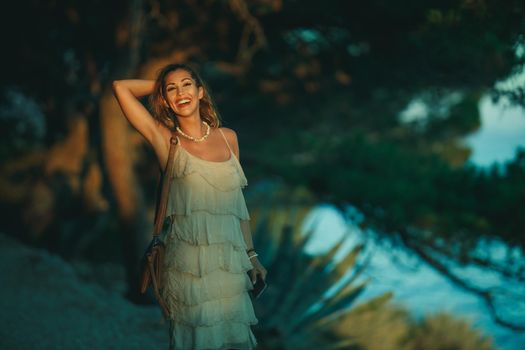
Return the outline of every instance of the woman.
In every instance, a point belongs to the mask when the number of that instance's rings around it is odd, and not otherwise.
[[[239,148],[235,131],[221,127],[217,112],[207,89],[199,75],[189,65],[171,64],[161,70],[156,80],[119,80],[113,82],[113,90],[124,114],[133,127],[145,137],[156,153],[161,169],[166,169],[171,135],[177,139],[173,165],[174,174],[171,183],[166,215],[171,215],[173,219],[172,228],[165,238],[166,252],[161,294],[168,304],[171,314],[169,322],[170,349],[253,349],[257,343],[250,326],[258,323],[249,294],[258,275],[265,281],[267,272],[258,260],[253,245],[249,224],[249,216],[242,192],[247,182],[239,160]],[[152,115],[137,99],[148,94]]]

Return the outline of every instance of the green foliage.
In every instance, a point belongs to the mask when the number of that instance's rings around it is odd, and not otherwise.
[[[525,195],[525,169],[522,164],[523,152],[518,153],[516,160],[508,164],[504,174],[483,172],[471,167],[453,168],[437,156],[421,154],[418,149],[410,148],[382,139],[374,140],[362,133],[356,132],[341,140],[325,137],[316,137],[315,133],[298,132],[282,139],[278,139],[260,151],[264,155],[259,162],[271,173],[278,174],[291,184],[302,184],[320,195],[321,199],[341,204],[351,203],[362,210],[369,224],[373,224],[380,232],[394,232],[409,224],[423,230],[427,230],[454,241],[474,242],[480,237],[504,237],[510,245],[525,241],[522,229],[524,224],[518,217],[511,220],[506,215],[523,211],[524,203],[519,200]]]
[[[473,328],[468,321],[457,319],[445,313],[439,313],[439,314],[428,316],[413,325],[409,340],[406,349],[415,350],[488,350],[495,349],[491,339],[484,335],[478,330]]]

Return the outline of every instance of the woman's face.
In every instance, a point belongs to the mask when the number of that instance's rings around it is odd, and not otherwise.
[[[192,115],[197,111],[198,113],[199,101],[203,96],[203,88],[197,86],[190,73],[183,69],[179,69],[169,73],[166,77],[165,84],[165,88],[167,101],[166,101],[173,110],[177,116],[188,116]]]

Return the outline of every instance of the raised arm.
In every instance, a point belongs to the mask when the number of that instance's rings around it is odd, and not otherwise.
[[[167,161],[169,149],[169,140],[171,136],[170,130],[160,123],[156,122],[149,112],[139,100],[138,98],[151,94],[154,87],[154,80],[129,79],[130,80],[114,80],[112,86],[114,94],[122,110],[124,115],[130,123],[150,144],[153,148],[157,156],[161,169],[165,169]]]

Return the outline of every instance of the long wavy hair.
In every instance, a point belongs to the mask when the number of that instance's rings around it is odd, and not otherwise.
[[[173,131],[178,124],[175,112],[170,107],[165,105],[164,101],[167,101],[166,94],[166,78],[169,73],[179,69],[182,69],[188,72],[196,83],[197,87],[203,87],[204,91],[203,97],[199,101],[199,109],[201,118],[209,124],[213,128],[218,128],[221,124],[219,114],[211,96],[207,86],[196,70],[189,65],[185,64],[169,64],[161,69],[158,74],[155,83],[153,92],[149,96],[148,100],[152,110],[152,116],[167,127]]]

